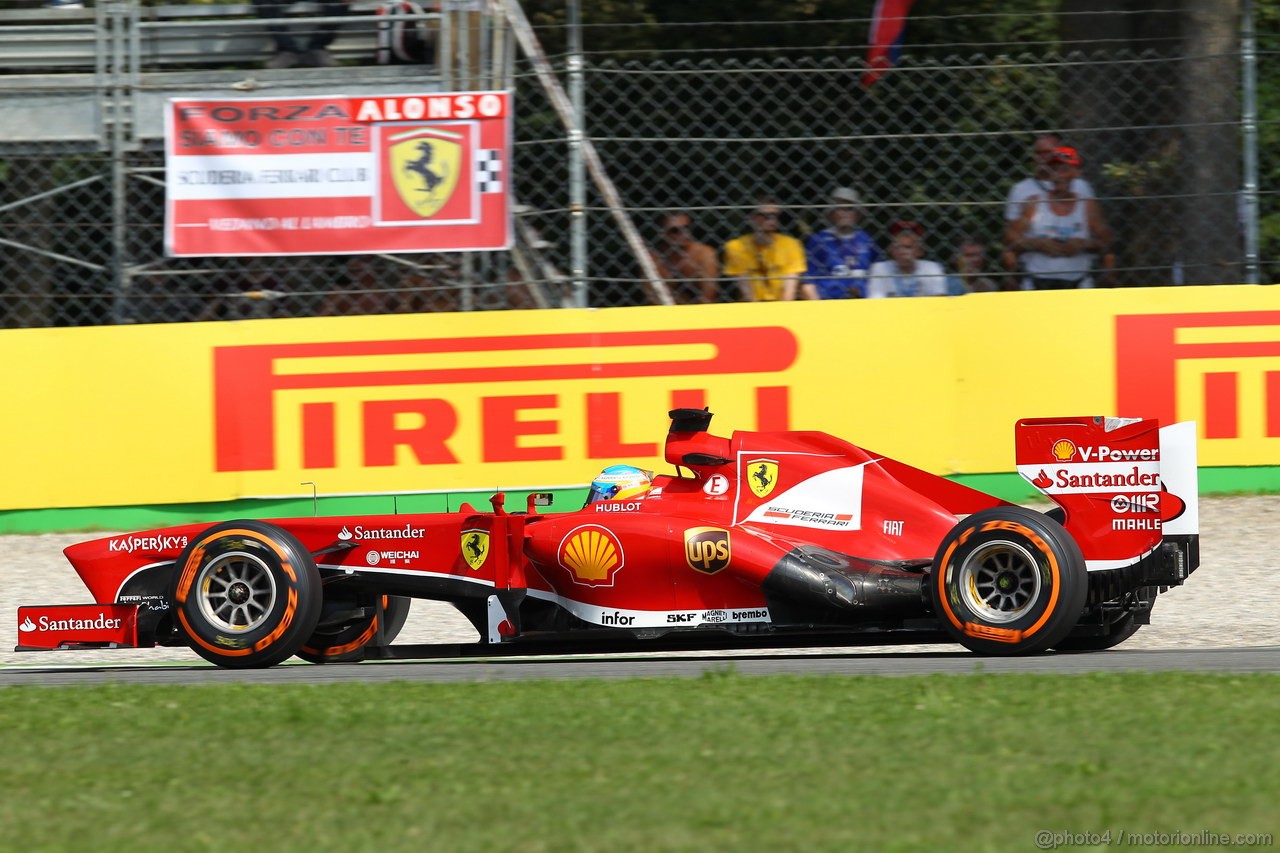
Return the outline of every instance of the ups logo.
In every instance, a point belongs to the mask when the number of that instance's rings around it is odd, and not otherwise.
[[[685,544],[685,556],[688,565],[696,571],[708,574],[714,574],[726,568],[730,561],[731,553],[729,531],[720,528],[700,527],[686,530],[684,534]]]

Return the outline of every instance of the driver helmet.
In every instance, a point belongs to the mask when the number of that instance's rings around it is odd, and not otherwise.
[[[604,469],[593,481],[585,506],[601,501],[642,498],[652,489],[651,474],[633,465],[612,465]]]

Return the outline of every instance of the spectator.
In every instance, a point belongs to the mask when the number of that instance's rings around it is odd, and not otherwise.
[[[661,220],[661,232],[651,251],[654,262],[660,274],[666,281],[676,304],[714,303],[719,301],[719,265],[715,250],[710,246],[693,239],[691,215],[682,211],[672,211],[664,214]]]
[[[859,298],[865,296],[866,278],[871,265],[884,258],[872,237],[859,227],[863,212],[859,197],[852,188],[838,187],[830,193],[830,203],[826,213],[829,227],[810,236],[805,245],[808,272],[803,286],[808,298]]]
[[[957,246],[953,261],[956,274],[947,277],[947,287],[949,295],[960,295],[976,292],[991,292],[1003,289],[987,273],[987,246],[981,239],[971,235],[965,235]],[[1017,281],[1010,278],[1011,283],[1007,289],[1016,289]]]
[[[1062,138],[1058,133],[1046,133],[1036,137],[1031,148],[1034,167],[1032,175],[1017,182],[1010,189],[1006,200],[1005,217],[1006,222],[1013,222],[1020,218],[1025,202],[1033,196],[1046,194],[1051,187],[1050,166],[1049,161],[1055,150],[1064,146]],[[1096,198],[1090,183],[1078,175],[1072,182],[1071,190],[1082,198]]]
[[[752,231],[727,243],[724,249],[724,275],[737,280],[743,301],[792,301],[796,299],[800,276],[807,272],[803,245],[796,239],[779,232],[780,207],[775,199],[765,196],[757,199],[755,208],[749,219]]]
[[[339,23],[317,23],[308,25],[305,32],[299,34],[303,38],[297,38],[282,22],[289,6],[293,5],[294,0],[252,0],[255,14],[268,22],[267,29],[273,40],[276,52],[264,65],[270,69],[284,69],[296,67],[333,67],[338,64],[326,48],[336,39]],[[348,13],[350,0],[316,0],[320,17],[336,17]]]
[[[924,229],[918,223],[910,221],[899,221],[890,226],[891,243],[889,250],[890,259],[873,264],[869,273],[867,288],[867,298],[930,296],[948,294],[944,268],[937,262],[923,259],[924,251],[923,247]]]
[[[1054,289],[1085,288],[1095,286],[1092,274],[1096,257],[1109,254],[1112,236],[1096,199],[1081,197],[1071,189],[1081,162],[1077,150],[1060,146],[1049,158],[1051,188],[1041,195],[1031,196],[1024,205],[1021,217],[1008,225],[1005,236],[1006,248],[1019,254],[1026,274],[1022,289]]]

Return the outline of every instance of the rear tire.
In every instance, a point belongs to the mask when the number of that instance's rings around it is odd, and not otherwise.
[[[378,639],[378,617],[375,608],[368,617],[330,627],[318,627],[297,652],[297,657],[316,664],[356,662],[365,660],[365,650]],[[383,610],[382,643],[389,646],[404,626],[413,599],[398,596],[382,596]]]
[[[320,574],[310,554],[292,534],[274,525],[250,519],[217,524],[197,536],[178,559],[170,594],[179,633],[196,653],[217,665],[229,668],[270,667],[292,656],[314,630],[321,611],[322,593]]]
[[[1079,546],[1060,524],[1044,515],[1026,508],[1007,506],[980,511],[961,521],[944,539],[936,553],[929,585],[934,611],[944,629],[960,644],[981,655],[1014,655],[1042,651],[1064,640],[1080,618],[1088,590],[1088,578]]]

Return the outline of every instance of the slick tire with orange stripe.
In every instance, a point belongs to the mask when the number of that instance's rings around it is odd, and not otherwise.
[[[195,653],[216,664],[230,668],[258,668],[272,666],[294,655],[315,629],[321,610],[323,595],[320,574],[311,555],[292,534],[276,526],[253,519],[220,523],[197,535],[177,561],[170,597],[179,630]]]
[[[1059,523],[1041,513],[1021,507],[996,507],[967,516],[945,537],[936,554],[929,583],[933,608],[944,629],[958,642],[974,652],[987,655],[1014,655],[1042,651],[1065,639],[1079,619],[1087,596],[1088,580],[1083,557],[1077,543]]]
[[[357,662],[365,659],[365,650],[378,640],[378,609],[370,602],[366,606],[370,612],[367,616],[334,625],[320,624],[296,654],[299,658],[315,664]],[[412,600],[403,596],[382,596],[382,645],[389,645],[399,633],[407,618]],[[326,607],[355,609],[361,605],[357,602],[326,602]]]

